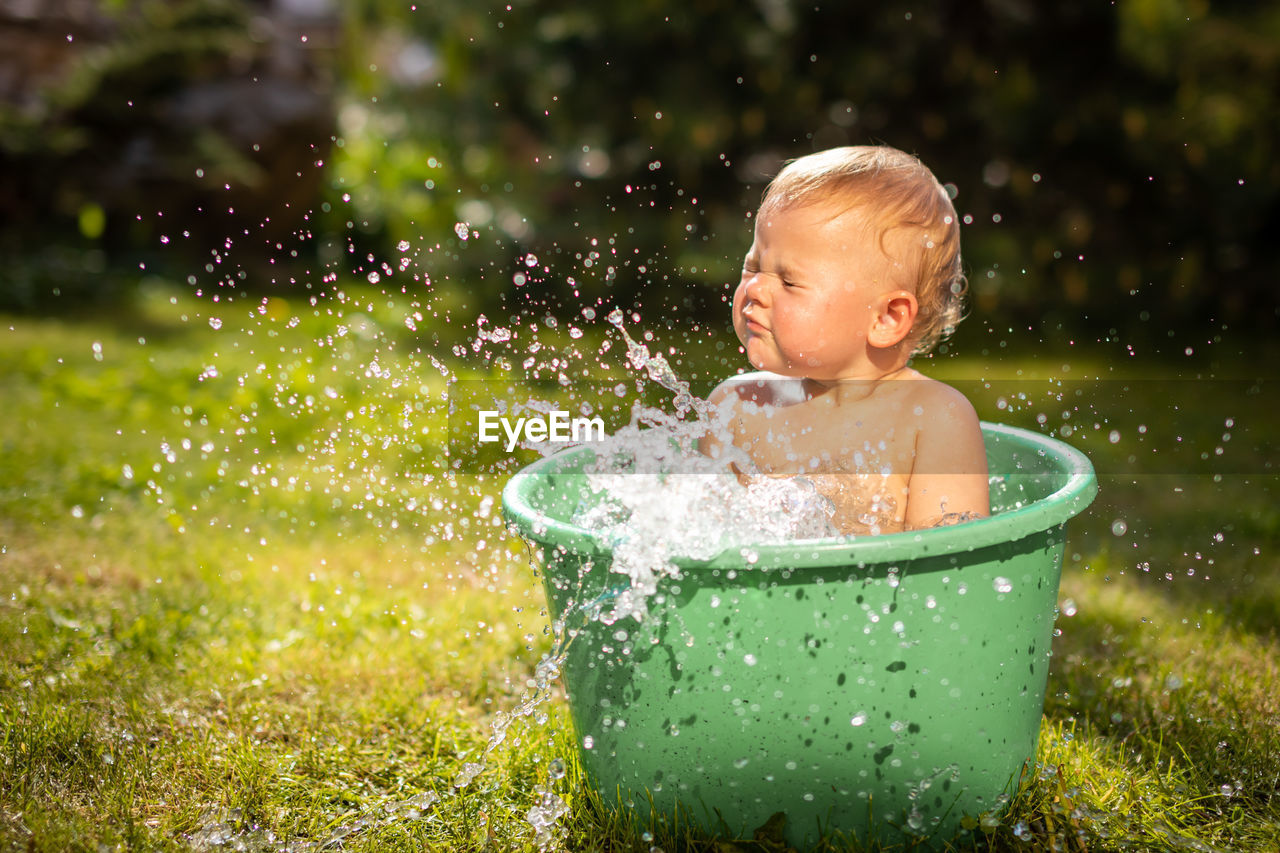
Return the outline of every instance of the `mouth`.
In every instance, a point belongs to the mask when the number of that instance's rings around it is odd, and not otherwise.
[[[748,316],[744,316],[745,326],[747,330],[757,334],[767,333],[771,330],[768,327],[756,320]]]

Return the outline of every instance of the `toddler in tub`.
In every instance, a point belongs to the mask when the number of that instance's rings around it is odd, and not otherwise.
[[[733,326],[755,371],[723,381],[710,397],[717,425],[699,447],[712,457],[727,457],[726,443],[741,449],[749,459],[730,463],[740,478],[803,476],[836,507],[832,522],[844,534],[873,534],[925,528],[986,516],[989,512],[986,459],[977,415],[962,393],[911,368],[910,357],[928,352],[960,320],[965,284],[961,269],[958,219],[946,191],[919,159],[887,146],[838,147],[790,162],[768,186],[755,219],[754,241],[746,257],[733,303]]]

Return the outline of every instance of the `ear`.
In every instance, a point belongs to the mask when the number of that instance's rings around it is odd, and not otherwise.
[[[881,295],[876,301],[875,306],[876,310],[867,339],[870,345],[881,348],[887,348],[897,345],[909,335],[918,312],[918,302],[914,294],[904,290],[894,290]]]

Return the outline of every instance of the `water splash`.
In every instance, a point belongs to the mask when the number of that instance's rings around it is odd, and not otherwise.
[[[535,831],[535,842],[540,852],[550,850],[558,840],[556,830],[559,821],[568,811],[568,805],[553,790],[553,781],[564,778],[565,774],[564,761],[555,758],[550,769],[550,780],[535,787],[535,804],[526,812],[525,819]]]
[[[665,358],[660,354],[652,355],[646,346],[634,340],[625,329],[623,312],[619,309],[615,309],[606,316],[607,321],[614,326],[623,338],[628,350],[628,358],[635,369],[643,369],[651,380],[675,394],[673,405],[677,419],[683,419],[689,411],[693,411],[701,418],[707,419],[710,412],[707,402],[694,397],[687,382],[680,380]]]
[[[594,532],[612,547],[611,572],[627,579],[599,619],[607,624],[630,617],[642,622],[649,611],[647,605],[663,578],[679,579],[678,559],[708,560],[727,549],[838,535],[830,520],[835,508],[808,480],[762,478],[743,485],[724,462],[702,455],[692,444],[701,429],[645,428],[634,422],[597,447],[596,461],[585,468],[589,487],[599,500],[576,515],[573,522]]]
[[[246,822],[240,809],[207,812],[202,818],[201,826],[186,838],[193,853],[222,853],[229,850],[238,853],[318,853],[322,851],[343,849],[343,842],[358,835],[395,825],[424,820],[442,797],[432,791],[426,791],[404,799],[384,803],[366,810],[347,821],[339,824],[322,837],[310,840],[296,840],[280,839],[271,831]]]
[[[271,388],[265,401],[297,418],[297,463],[258,455],[256,447],[275,438],[253,428],[265,407],[246,410],[240,431],[197,436],[163,443],[164,466],[193,466],[201,458],[218,467],[218,477],[257,501],[275,492],[311,496],[318,512],[356,513],[377,525],[421,530],[426,541],[467,540],[478,568],[493,562],[482,540],[462,521],[482,521],[492,513],[493,496],[472,490],[477,506],[470,519],[457,519],[468,510],[456,502],[461,488],[451,472],[415,448],[425,430],[423,403],[438,398],[454,370],[420,349],[410,357],[396,349],[396,329],[413,331],[430,307],[413,300],[409,309],[378,305],[336,290],[328,303],[329,322],[317,305],[316,351],[286,377],[285,365],[259,364],[255,372],[233,361],[206,366],[201,377],[212,393],[233,388]],[[607,316],[625,344],[629,368],[673,395],[662,409],[635,405],[630,422],[600,449],[590,482],[598,499],[584,522],[616,547],[615,571],[623,589],[612,599],[573,609],[573,618],[612,624],[625,619],[644,620],[663,577],[678,577],[677,559],[705,559],[736,545],[833,535],[830,503],[807,481],[766,479],[743,485],[726,464],[736,457],[742,471],[754,469],[748,458],[727,442],[725,459],[713,460],[697,451],[698,438],[719,427],[710,408],[678,377],[667,360],[629,335],[619,310]],[[198,850],[305,851],[334,849],[392,822],[418,820],[442,799],[462,795],[482,778],[498,751],[522,727],[544,724],[576,626],[552,625],[552,649],[537,663],[530,685],[512,709],[494,714],[485,746],[421,795],[369,809],[311,840],[280,839],[229,811],[211,813],[188,841]],[[499,326],[480,315],[462,355],[481,355],[495,367],[517,346],[535,361],[524,370],[568,374],[567,364],[583,357],[572,346],[586,337],[579,327],[547,316],[536,322]],[[562,768],[537,786],[524,817],[540,850],[554,846],[559,823],[568,810],[558,786],[565,785]],[[268,328],[293,320],[273,309],[256,313],[252,321]],[[165,492],[159,468],[147,486],[161,505],[179,502]],[[369,272],[384,286],[396,271]],[[671,526],[673,500],[680,508],[681,526]],[[233,468],[237,458],[245,459],[246,472]],[[587,322],[597,315],[589,308],[580,313]],[[550,334],[539,341],[538,325]]]

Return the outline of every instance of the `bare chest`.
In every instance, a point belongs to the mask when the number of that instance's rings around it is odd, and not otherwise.
[[[816,407],[794,406],[783,409],[743,413],[734,427],[735,444],[747,452],[763,476],[804,476],[835,506],[834,524],[844,534],[875,534],[902,531],[917,429],[894,417],[894,411],[842,412],[836,417]]]
[[[910,476],[917,432],[915,425],[893,416],[893,411],[833,411],[799,404],[791,407],[742,413],[733,425],[734,444],[746,451],[763,473],[772,474],[840,474],[892,476]]]

